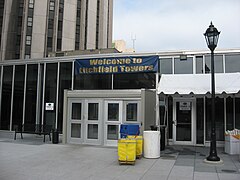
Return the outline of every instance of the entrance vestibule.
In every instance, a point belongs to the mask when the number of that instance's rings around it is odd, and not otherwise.
[[[150,90],[142,89],[140,90],[103,90],[99,91],[89,90],[81,90],[77,91],[65,90],[64,95],[64,105],[63,128],[63,143],[91,144],[94,145],[117,146],[117,141],[120,137],[120,124],[138,124],[140,127],[140,134],[145,130],[149,130],[151,125],[155,124],[156,120],[156,91]]]

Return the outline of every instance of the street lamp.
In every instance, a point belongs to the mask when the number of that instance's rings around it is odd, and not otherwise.
[[[214,26],[211,21],[211,23],[209,27],[204,34],[208,47],[211,51],[211,77],[212,99],[212,107],[211,114],[212,112],[211,127],[211,137],[210,152],[208,157],[207,158],[208,161],[220,161],[220,159],[217,155],[216,144],[216,138],[215,125],[216,127],[215,120],[215,86],[214,67],[214,51],[216,47],[218,42],[218,38],[220,33]]]

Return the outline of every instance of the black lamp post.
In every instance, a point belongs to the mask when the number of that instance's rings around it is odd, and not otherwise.
[[[220,32],[217,30],[211,22],[210,26],[209,27],[204,34],[208,47],[211,51],[211,79],[212,97],[212,109],[211,114],[212,112],[211,127],[211,137],[210,152],[208,157],[207,158],[208,161],[220,161],[220,159],[217,155],[216,144],[216,138],[215,125],[216,127],[215,120],[215,86],[214,67],[214,51],[217,45]]]

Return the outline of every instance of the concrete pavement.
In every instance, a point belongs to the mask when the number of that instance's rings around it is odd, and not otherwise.
[[[117,148],[109,147],[103,147],[97,146],[52,144],[47,140],[46,144],[42,142],[42,137],[27,138],[14,140],[10,138],[0,136],[0,179],[3,180],[80,180],[115,180],[119,179],[140,180],[153,180],[157,179],[164,180],[209,180],[240,180],[240,165],[239,156],[235,155],[229,155],[224,153],[222,148],[218,149],[218,154],[224,163],[220,165],[205,164],[203,161],[208,153],[209,149],[204,147],[180,146],[168,146],[165,150],[161,152],[161,157],[157,159],[144,159],[146,158],[137,159],[135,165],[119,165],[117,153]]]

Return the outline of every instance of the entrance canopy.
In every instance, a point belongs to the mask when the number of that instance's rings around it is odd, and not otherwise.
[[[181,74],[167,75],[163,74],[161,77],[157,92],[159,94],[163,93],[164,94],[204,94],[211,93],[211,74]],[[240,92],[240,73],[215,73],[215,93],[218,94],[226,93],[227,94],[235,94]]]

